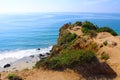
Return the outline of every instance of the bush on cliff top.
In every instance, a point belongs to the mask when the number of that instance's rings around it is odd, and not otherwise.
[[[55,69],[66,68],[71,67],[75,65],[80,65],[84,64],[89,63],[95,60],[96,58],[95,54],[91,51],[81,50],[63,50],[61,53],[56,56],[53,57],[49,59],[47,59],[44,61],[40,63],[40,62],[37,64],[35,65],[38,67],[41,65],[42,66],[49,69]]]
[[[92,36],[92,38],[97,36],[96,29],[97,31],[98,27],[92,23],[88,21],[84,21],[86,22],[83,22],[81,31],[86,35],[90,35],[91,38]]]
[[[82,22],[78,21],[77,20],[74,24],[74,26],[81,26],[82,24]]]
[[[83,22],[82,27],[82,32],[86,34],[92,33],[91,32],[91,30],[95,30],[94,31],[95,32],[108,32],[114,36],[115,36],[119,35],[112,29],[108,27],[102,27],[100,28],[96,26],[92,23],[88,21],[84,21],[86,22]],[[92,31],[92,32],[93,32],[93,31]]]
[[[82,27],[85,28],[89,29],[90,30],[95,30],[99,28],[92,23],[88,21],[84,21],[86,22],[83,22]]]
[[[108,32],[112,34],[113,36],[117,36],[118,34],[112,29],[108,27],[102,27],[98,29],[97,32]]]

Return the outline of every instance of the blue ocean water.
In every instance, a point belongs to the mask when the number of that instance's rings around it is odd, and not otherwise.
[[[59,29],[63,24],[67,23],[72,22],[72,23],[76,21],[83,21],[88,20],[101,27],[104,26],[108,26],[115,30],[119,35],[120,33],[120,14],[116,14],[100,13],[32,13],[28,14],[15,14],[5,15],[1,14],[0,17],[0,52],[5,51],[9,51],[18,49],[20,50],[33,49],[42,48],[46,48],[52,45],[56,44],[58,35],[59,33]]]

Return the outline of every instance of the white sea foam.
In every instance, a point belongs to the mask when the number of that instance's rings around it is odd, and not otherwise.
[[[34,49],[20,50],[6,51],[0,52],[0,67],[2,64],[2,67],[4,63],[5,64],[13,62],[24,57],[26,57],[32,55],[40,54],[44,54],[48,52],[50,52],[50,51],[52,48],[52,46],[51,46],[47,48],[41,48],[40,50]]]
[[[51,46],[47,48],[42,48],[39,50],[35,49],[21,50],[5,51],[1,52],[0,53],[0,60],[7,58],[15,58],[20,59],[20,58],[32,55],[39,54],[44,54],[48,52],[52,49],[52,46]]]

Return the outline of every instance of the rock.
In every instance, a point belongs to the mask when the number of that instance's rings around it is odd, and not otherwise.
[[[34,58],[34,55],[29,56],[32,58]]]
[[[39,50],[40,50],[40,48],[36,49]]]
[[[40,59],[42,60],[47,59],[45,58],[47,57],[43,57],[43,58]]]
[[[41,54],[38,56],[46,56],[42,54]]]
[[[29,63],[27,60],[26,63]]]
[[[50,53],[45,53],[48,55],[50,55]]]
[[[112,45],[115,46],[118,44],[116,42],[112,42]]]
[[[103,44],[101,44],[100,43],[99,48],[102,48],[103,46]]]
[[[13,70],[17,68],[15,67],[14,67]]]
[[[39,57],[40,59],[45,57],[45,55],[41,54],[39,54]]]
[[[113,41],[108,41],[108,45],[109,47],[113,47],[117,46],[117,43]]]
[[[11,65],[10,64],[6,64],[5,66],[4,64],[4,68],[10,67]]]
[[[52,50],[49,51],[52,52]]]

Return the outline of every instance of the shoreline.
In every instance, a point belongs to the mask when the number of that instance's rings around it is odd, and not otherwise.
[[[40,60],[39,57],[34,55],[34,57],[29,57],[31,56],[27,57],[24,57],[20,59],[19,59],[16,61],[10,64],[11,65],[5,68],[3,67],[4,68],[0,68],[0,72],[6,72],[15,71],[19,71],[25,69],[32,69],[32,68],[36,63],[36,62]],[[9,63],[8,62],[8,64],[9,64]],[[4,66],[5,66],[5,65],[4,64]]]
[[[4,64],[0,67],[0,72],[7,72],[16,71],[20,71],[26,69],[31,69],[35,66],[36,62],[40,61],[41,60],[43,59],[41,58],[45,58],[49,55],[48,54],[52,48],[53,47],[49,47],[47,51],[47,48],[43,50],[41,49],[38,50],[38,49],[35,50],[39,53],[35,54],[33,54],[32,56],[32,54],[28,56],[23,57],[18,59],[16,58],[7,58],[0,60],[0,64]]]

